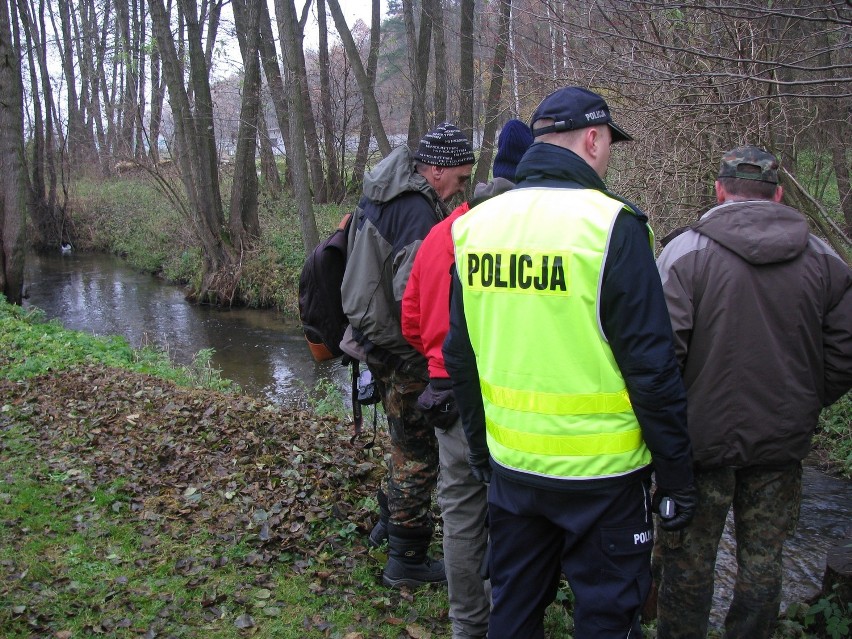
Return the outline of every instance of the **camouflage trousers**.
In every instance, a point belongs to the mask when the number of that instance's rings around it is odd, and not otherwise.
[[[432,528],[431,511],[431,499],[437,484],[438,468],[438,445],[433,426],[425,413],[417,405],[417,399],[427,385],[426,381],[389,367],[369,364],[376,381],[388,422],[391,445],[386,491],[392,526],[423,529]]]
[[[738,569],[732,602],[725,619],[724,639],[758,639],[770,637],[778,618],[782,581],[782,552],[785,539],[795,531],[801,499],[801,464],[795,463],[782,467],[750,467],[739,469],[725,468],[696,472],[695,481],[698,492],[698,503],[695,518],[686,530],[675,532],[659,531],[656,558],[661,560],[661,579],[658,602],[658,639],[705,639],[714,590],[714,571],[719,540],[723,532],[728,511],[733,505]]]

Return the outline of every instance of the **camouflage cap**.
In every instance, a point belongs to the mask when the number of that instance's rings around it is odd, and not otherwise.
[[[718,178],[731,177],[766,182],[774,184],[778,184],[778,172],[779,164],[775,156],[764,150],[754,146],[739,146],[725,153],[722,157]]]

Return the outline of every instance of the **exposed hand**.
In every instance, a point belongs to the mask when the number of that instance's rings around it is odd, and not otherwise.
[[[697,503],[697,494],[695,486],[691,484],[685,488],[677,490],[665,490],[658,488],[654,495],[652,507],[655,512],[661,513],[660,506],[664,498],[669,498],[674,504],[674,514],[668,518],[661,515],[659,522],[662,529],[668,531],[678,531],[689,525],[694,516]]]
[[[468,457],[468,462],[470,466],[473,477],[478,481],[486,485],[490,484],[492,475],[492,471],[487,450],[481,451],[470,450]]]

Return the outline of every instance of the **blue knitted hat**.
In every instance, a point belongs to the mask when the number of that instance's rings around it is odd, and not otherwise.
[[[507,179],[514,182],[517,166],[523,155],[533,142],[534,138],[528,125],[518,119],[511,119],[502,127],[498,140],[498,147],[493,166],[493,176]]]

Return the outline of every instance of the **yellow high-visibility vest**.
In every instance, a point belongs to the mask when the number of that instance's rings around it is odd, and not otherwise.
[[[622,377],[599,321],[599,296],[605,258],[613,225],[624,204],[594,189],[521,188],[485,201],[453,224],[457,273],[461,281],[467,326],[476,357],[484,406],[489,450],[496,463],[521,472],[562,479],[591,479],[623,475],[648,465],[651,460]]]

